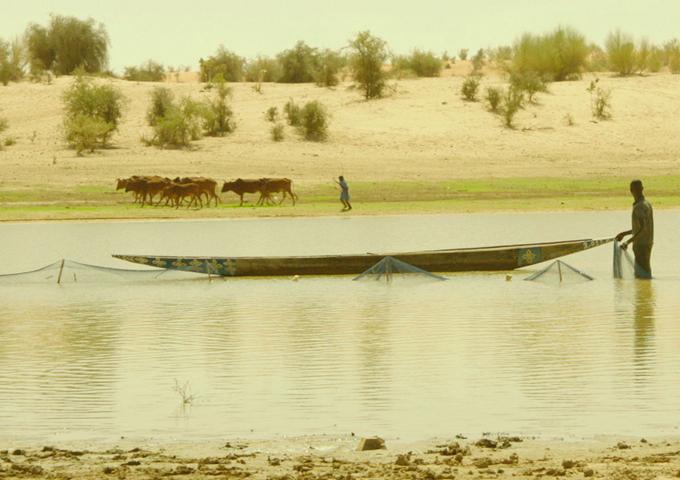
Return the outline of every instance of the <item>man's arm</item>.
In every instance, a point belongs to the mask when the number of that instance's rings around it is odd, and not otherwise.
[[[628,230],[618,234],[615,238],[616,238],[616,240],[620,242],[625,236],[634,234],[632,230]]]

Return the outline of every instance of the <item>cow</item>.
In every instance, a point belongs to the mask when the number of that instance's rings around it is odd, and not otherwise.
[[[143,206],[146,202],[148,195],[150,204],[154,196],[159,193],[163,186],[171,180],[167,177],[153,176],[140,176],[134,175],[124,179],[117,179],[116,190],[125,189],[126,193],[132,191],[135,195],[134,203],[141,201]]]
[[[215,203],[216,207],[220,201],[220,197],[216,194],[217,182],[211,178],[199,177],[177,177],[172,181],[179,184],[194,183],[199,185],[202,194],[204,194],[206,198],[207,205],[209,205],[211,198]]]
[[[260,180],[263,186],[263,196],[269,201],[272,193],[282,193],[282,196],[279,205],[285,200],[287,194],[289,194],[292,200],[294,207],[298,196],[292,191],[292,181],[287,178],[261,178]]]
[[[171,182],[166,185],[162,191],[158,204],[163,200],[166,199],[166,205],[170,200],[175,207],[178,208],[185,198],[191,198],[188,207],[190,207],[195,203],[197,203],[201,209],[203,205],[201,198],[202,191],[200,186],[195,183],[179,183]]]
[[[261,178],[256,180],[250,179],[243,179],[239,178],[234,181],[228,182],[224,181],[221,192],[227,192],[231,191],[240,196],[240,206],[242,206],[244,201],[243,196],[247,193],[260,193],[260,197],[257,203],[259,206],[264,200],[264,183]]]

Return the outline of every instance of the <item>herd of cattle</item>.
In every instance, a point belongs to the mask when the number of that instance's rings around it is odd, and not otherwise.
[[[177,177],[173,179],[157,176],[133,176],[125,179],[117,179],[116,190],[123,190],[133,193],[135,203],[154,205],[171,205],[176,208],[188,201],[187,207],[195,206],[199,208],[210,205],[213,200],[216,207],[220,200],[217,190],[217,183],[214,179],[202,177]],[[221,192],[233,192],[240,196],[240,206],[244,205],[244,194],[260,194],[256,205],[271,204],[273,195],[281,193],[280,205],[285,199],[289,195],[294,206],[298,196],[292,191],[292,180],[285,178],[274,178],[244,179],[238,178],[237,180],[223,183]]]

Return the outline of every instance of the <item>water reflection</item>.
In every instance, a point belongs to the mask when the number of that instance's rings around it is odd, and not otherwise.
[[[640,383],[653,374],[655,331],[655,298],[654,281],[644,280],[633,281],[634,285],[634,306],[633,310],[634,332],[634,371],[637,379]]]

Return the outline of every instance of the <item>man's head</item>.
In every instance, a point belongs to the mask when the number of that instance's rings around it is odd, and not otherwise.
[[[641,180],[633,180],[630,184],[630,191],[634,198],[637,199],[641,198],[643,195],[643,191],[644,189]]]
[[[344,176],[340,175],[342,176],[340,176],[337,178],[341,181],[344,181]]]

